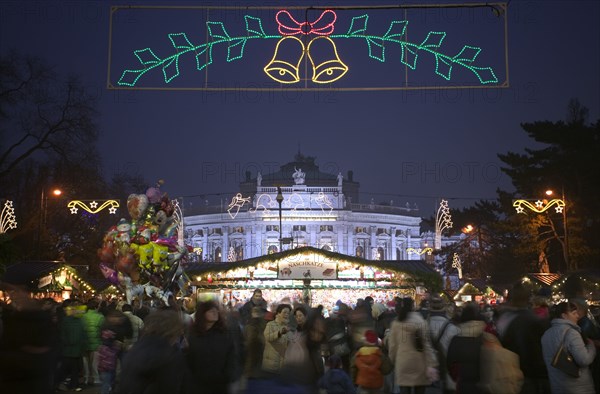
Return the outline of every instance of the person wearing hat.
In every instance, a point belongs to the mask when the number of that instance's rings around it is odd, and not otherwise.
[[[451,322],[447,315],[446,304],[442,297],[437,295],[433,295],[430,300],[429,310],[430,310],[428,321],[429,334],[433,348],[436,350],[439,366],[440,379],[439,384],[441,386],[443,393],[448,394],[456,392],[456,383],[453,381],[446,368],[446,358],[449,345],[453,337],[459,334],[460,330],[456,325]]]
[[[383,353],[379,346],[379,339],[375,331],[371,330],[366,330],[364,336],[364,345],[358,349],[354,357],[353,364],[355,371],[354,375],[356,384],[358,387],[358,393],[372,394],[381,393],[384,383],[384,374],[382,373]]]

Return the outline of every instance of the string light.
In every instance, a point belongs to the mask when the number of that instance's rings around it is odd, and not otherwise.
[[[109,214],[116,214],[117,209],[120,205],[118,201],[114,200],[105,200],[98,208],[98,202],[92,201],[88,206],[84,201],[78,200],[72,200],[66,205],[70,210],[71,214],[77,214],[79,208],[80,208],[92,214],[95,214],[103,210],[108,207]]]
[[[9,200],[6,200],[3,206],[2,211],[0,214],[0,234],[4,234],[8,230],[17,228],[17,224],[16,217],[14,211],[13,205],[13,201]]]
[[[473,73],[482,85],[498,83],[498,78],[491,67],[480,67],[472,65],[482,48],[466,45],[455,55],[451,56],[438,51],[447,34],[444,32],[430,31],[422,42],[418,44],[404,40],[408,21],[404,20],[393,20],[385,34],[381,36],[367,34],[368,14],[353,17],[348,31],[344,34],[332,35],[337,17],[333,10],[325,10],[315,22],[299,22],[286,10],[280,10],[275,17],[280,35],[269,35],[265,33],[261,19],[250,15],[244,15],[246,35],[232,37],[227,31],[223,22],[207,21],[206,25],[211,41],[196,46],[190,41],[185,33],[169,33],[168,37],[177,53],[161,59],[149,48],[133,51],[143,68],[139,69],[126,69],[118,80],[117,85],[134,87],[142,76],[153,69],[161,67],[165,83],[169,83],[179,76],[179,57],[188,53],[195,53],[197,71],[203,69],[213,63],[212,50],[215,45],[227,44],[227,62],[237,61],[243,57],[246,44],[251,39],[278,39],[273,58],[264,71],[268,76],[276,81],[287,84],[300,82],[299,65],[306,52],[311,61],[312,71],[311,81],[318,84],[334,83],[347,73],[348,67],[339,59],[334,39],[360,39],[366,42],[368,49],[368,56],[381,62],[386,62],[385,51],[386,45],[395,44],[401,47],[401,63],[415,71],[419,54],[425,52],[434,56],[436,62],[435,73],[450,82],[453,66],[459,66]],[[293,43],[300,48],[297,61],[279,61],[277,57],[281,43]],[[311,44],[321,43],[325,51],[332,51],[334,56],[327,61],[316,64],[311,55]],[[306,47],[295,35],[310,35],[316,35]],[[284,19],[290,20],[290,26],[283,22]]]

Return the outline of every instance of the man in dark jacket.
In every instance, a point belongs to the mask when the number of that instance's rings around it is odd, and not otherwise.
[[[548,327],[548,322],[538,317],[528,307],[530,292],[518,283],[510,292],[508,298],[510,307],[500,316],[497,326],[500,341],[505,348],[519,355],[520,366],[525,378],[521,393],[528,394],[546,393],[550,392],[547,370],[543,358],[541,343],[541,338]]]
[[[259,289],[255,289],[252,296],[250,300],[243,305],[239,310],[241,322],[245,326],[251,318],[252,310],[255,307],[261,307],[266,313],[266,302],[262,296],[262,291]]]

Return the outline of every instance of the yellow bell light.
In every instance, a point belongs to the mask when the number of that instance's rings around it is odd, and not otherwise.
[[[305,49],[304,45],[301,40],[293,36],[286,36],[278,41],[275,50],[273,58],[264,68],[265,73],[274,80],[281,83],[290,84],[300,82],[299,70],[301,61],[304,55]]]
[[[313,71],[312,80],[315,83],[324,84],[333,82],[341,78],[348,71],[348,67],[343,63],[339,57],[336,46],[331,38],[324,36],[312,39],[309,43],[307,49],[308,57],[311,63]]]

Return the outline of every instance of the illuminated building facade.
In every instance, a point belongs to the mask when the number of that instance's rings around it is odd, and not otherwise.
[[[417,207],[401,207],[390,204],[376,204],[374,200],[364,204],[359,201],[359,183],[354,181],[352,171],[345,176],[322,172],[314,159],[297,154],[294,161],[281,166],[279,171],[268,174],[246,174],[246,179],[240,183],[240,192],[227,197],[226,203],[218,206],[186,207],[184,211],[185,235],[186,244],[193,246],[197,261],[217,262],[240,261],[294,248],[306,246],[370,260],[421,260],[425,257],[415,252],[424,248],[420,233],[421,218]],[[281,207],[277,198],[280,190]]]

